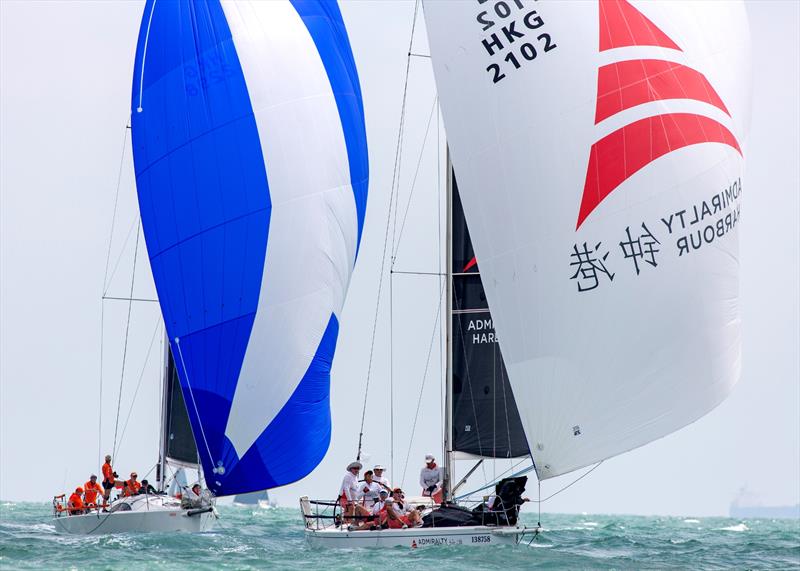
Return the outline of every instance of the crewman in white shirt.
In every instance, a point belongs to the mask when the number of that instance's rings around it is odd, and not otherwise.
[[[374,481],[374,475],[372,470],[367,470],[364,475],[364,481],[359,484],[359,493],[358,498],[363,502],[360,502],[368,507],[371,506],[374,501],[378,499],[381,488],[380,484]]]
[[[362,467],[361,462],[355,461],[348,465],[339,490],[339,502],[343,509],[346,523],[351,521],[354,515],[369,516],[369,511],[362,506],[357,504],[360,492],[359,487],[358,475]]]
[[[428,454],[425,458],[426,465],[422,469],[420,475],[420,484],[422,488],[422,496],[434,496],[441,490],[443,483],[443,470],[436,465],[434,455]]]
[[[376,464],[373,469],[374,473],[373,479],[383,488],[390,492],[391,492],[392,488],[387,476],[385,474],[385,470],[384,466],[380,464]]]

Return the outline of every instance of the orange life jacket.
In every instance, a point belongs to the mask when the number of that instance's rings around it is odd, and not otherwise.
[[[103,491],[102,487],[96,482],[92,483],[91,480],[85,483],[84,488],[84,498],[87,504],[96,505],[97,496],[98,494],[102,495]]]
[[[131,496],[137,494],[141,487],[141,483],[137,481],[131,479],[126,482],[127,486],[125,489],[125,496]]]
[[[102,467],[102,473],[105,481],[109,481],[112,485],[115,481],[113,473],[113,469],[110,463],[106,462]]]
[[[74,493],[70,496],[68,505],[70,509],[70,514],[78,514],[82,513],[84,506],[83,500],[79,494]]]

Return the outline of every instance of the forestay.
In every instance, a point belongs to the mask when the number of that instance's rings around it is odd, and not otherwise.
[[[339,316],[358,250],[367,199],[368,164],[363,108],[357,72],[342,17],[336,3],[320,0],[285,2],[211,1],[148,1],[145,5],[134,67],[132,98],[132,135],[140,210],[153,275],[199,453],[209,486],[218,496],[260,490],[290,483],[308,474],[324,456],[330,440],[329,376],[339,328]]]
[[[740,376],[739,252],[738,237],[744,146],[749,119],[749,72],[748,27],[741,3],[705,2],[547,2],[474,0],[466,2],[426,2],[425,15],[437,86],[459,188],[502,351],[539,475],[543,480],[624,452],[670,433],[702,416],[723,400]]]

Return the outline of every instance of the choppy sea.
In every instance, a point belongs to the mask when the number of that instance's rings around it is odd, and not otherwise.
[[[743,520],[723,518],[543,514],[544,533],[530,545],[480,547],[441,547],[413,550],[407,548],[319,551],[306,546],[298,509],[219,506],[221,518],[215,531],[202,534],[149,534],[82,537],[57,535],[50,522],[49,504],[0,502],[0,569],[189,569],[196,571],[205,569],[374,570],[531,569],[800,569],[800,520]],[[536,515],[523,513],[523,521],[534,526]]]

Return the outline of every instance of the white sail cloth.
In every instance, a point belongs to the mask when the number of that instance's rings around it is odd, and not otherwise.
[[[660,438],[701,417],[725,398],[740,376],[740,340],[738,226],[741,198],[744,145],[749,119],[749,45],[746,17],[741,3],[691,3],[498,1],[480,2],[427,2],[424,7],[433,64],[455,172],[494,322],[538,474],[542,480],[575,470]]]

